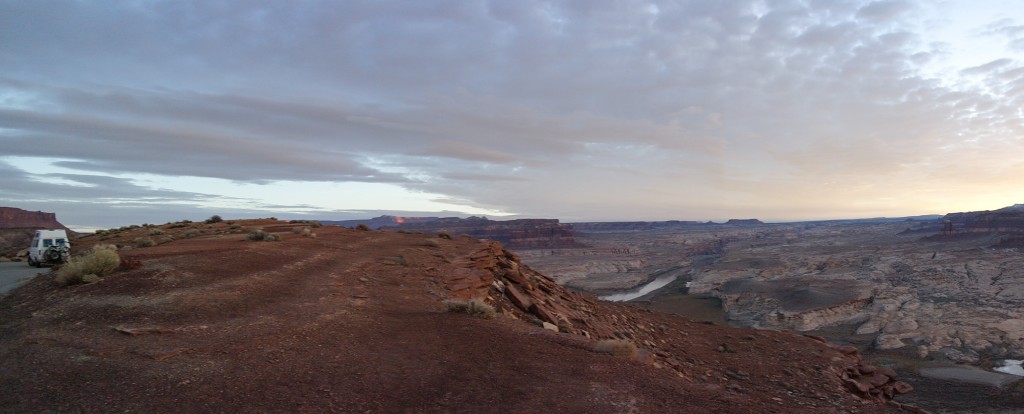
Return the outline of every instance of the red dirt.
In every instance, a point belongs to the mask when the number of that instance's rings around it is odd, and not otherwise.
[[[292,233],[293,224],[265,220],[237,222],[244,227],[232,230],[226,222],[172,229],[162,225],[164,245],[120,251],[123,257],[142,261],[139,267],[109,275],[97,283],[59,288],[51,275],[39,277],[0,300],[0,411],[7,412],[543,412],[632,413],[701,412],[756,413],[901,412],[899,406],[860,398],[845,389],[840,375],[857,360],[815,340],[785,332],[727,328],[607,302],[546,285],[548,279],[522,267],[538,288],[527,293],[556,309],[572,308],[575,326],[589,325],[595,338],[629,335],[641,347],[640,358],[632,360],[593,352],[594,340],[581,335],[551,332],[528,322],[536,320],[488,287],[473,288],[499,309],[499,317],[489,320],[445,312],[442,303],[470,270],[478,272],[488,251],[503,254],[490,262],[506,263],[513,257],[491,243],[468,238],[442,239],[431,235],[360,231],[328,226],[315,229],[316,239]],[[98,242],[127,242],[153,231],[141,228],[112,235],[85,237],[76,244],[76,251]],[[278,242],[246,241],[245,232],[259,226],[282,237]],[[202,230],[200,237],[181,238],[186,230]]]

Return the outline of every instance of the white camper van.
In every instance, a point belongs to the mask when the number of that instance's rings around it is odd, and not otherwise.
[[[52,229],[50,230],[36,230],[32,243],[28,250],[28,264],[31,266],[42,267],[43,264],[54,264],[65,263],[68,259],[70,247],[70,242],[65,230],[61,229]]]

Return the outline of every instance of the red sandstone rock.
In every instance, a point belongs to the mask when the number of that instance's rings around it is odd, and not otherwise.
[[[506,286],[505,293],[512,303],[523,311],[528,312],[533,305],[532,301],[515,287],[516,286],[510,284]]]
[[[56,220],[56,214],[38,211],[33,212],[16,208],[6,207],[0,207],[0,229],[27,228],[39,229],[43,228],[54,229],[68,229]]]
[[[896,394],[905,394],[909,393],[913,391],[913,386],[905,382],[901,381],[897,381],[893,384],[893,388]]]

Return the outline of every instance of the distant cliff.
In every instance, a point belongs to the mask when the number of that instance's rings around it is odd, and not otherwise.
[[[902,234],[929,234],[921,240],[928,241],[938,241],[955,240],[993,235],[1002,236],[999,243],[992,247],[1024,247],[1024,205],[1016,205],[995,210],[950,213],[936,220],[923,223],[905,230]]]
[[[724,223],[670,220],[668,221],[650,221],[608,222],[582,222],[569,224],[577,231],[583,233],[617,232],[632,231],[647,231],[669,229],[680,229],[698,227],[722,225],[760,225],[764,223],[757,219],[731,219]]]
[[[68,229],[56,219],[56,214],[38,211],[29,211],[17,208],[7,207],[0,207],[0,256],[14,256],[19,251],[28,247],[36,229]]]
[[[321,221],[321,223],[352,227],[363,224],[375,229],[411,231],[429,233],[445,232],[453,236],[466,235],[476,238],[494,240],[503,243],[508,249],[541,249],[582,247],[575,241],[572,227],[561,223],[556,219],[522,219],[502,221],[490,220],[484,217],[455,218],[381,216],[372,219],[340,221]]]
[[[321,224],[342,226],[343,227],[355,227],[361,224],[369,227],[373,229],[378,229],[384,227],[401,225],[405,223],[426,223],[436,221],[442,219],[439,217],[408,217],[385,215],[369,219],[336,221],[324,220],[320,220]]]
[[[0,207],[0,229],[23,229],[27,228],[34,229],[40,229],[44,228],[51,229],[68,229],[56,220],[56,213],[51,213],[39,211],[29,211],[17,208],[7,207]]]

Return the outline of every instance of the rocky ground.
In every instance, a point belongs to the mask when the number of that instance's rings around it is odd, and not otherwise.
[[[60,287],[46,274],[0,299],[0,406],[4,412],[497,412],[738,412],[761,413],[899,412],[916,410],[885,399],[910,390],[891,370],[863,362],[855,350],[789,332],[724,327],[596,299],[590,295],[569,291],[520,263],[519,258],[495,243],[460,237],[449,239],[430,234],[364,231],[265,220],[214,223],[182,223],[126,229],[84,238],[76,244],[76,253],[98,242],[122,244],[123,269],[94,283]],[[492,306],[498,315],[490,320],[446,311],[445,300],[474,297]],[[634,351],[610,355],[597,341],[614,338],[637,347]],[[245,235],[259,227],[281,238],[277,241],[251,241]]]
[[[861,350],[905,368],[904,372],[917,376],[916,363],[930,361],[967,364],[988,368],[1002,359],[1024,359],[1024,255],[1019,248],[1005,248],[1000,236],[976,232],[948,235],[905,231],[915,223],[893,222],[821,222],[738,227],[696,228],[663,232],[576,233],[577,240],[592,246],[592,251],[627,248],[647,266],[625,272],[620,287],[644,282],[658,270],[678,265],[684,276],[666,288],[640,301],[671,312],[674,302],[692,305],[685,297],[709,297],[719,299],[726,318],[731,325],[821,333],[833,339],[858,345]],[[603,293],[609,284],[607,274],[586,275],[586,271],[617,265],[622,259],[613,255],[576,255],[566,252],[523,252],[524,261],[571,286]],[[1024,394],[1005,387],[994,391],[1002,401],[936,392],[932,408],[967,400],[977,410],[984,406],[1024,407]],[[921,377],[919,383],[941,388],[945,382]],[[691,247],[712,246],[720,242],[718,250]],[[972,387],[957,381],[956,387]]]

